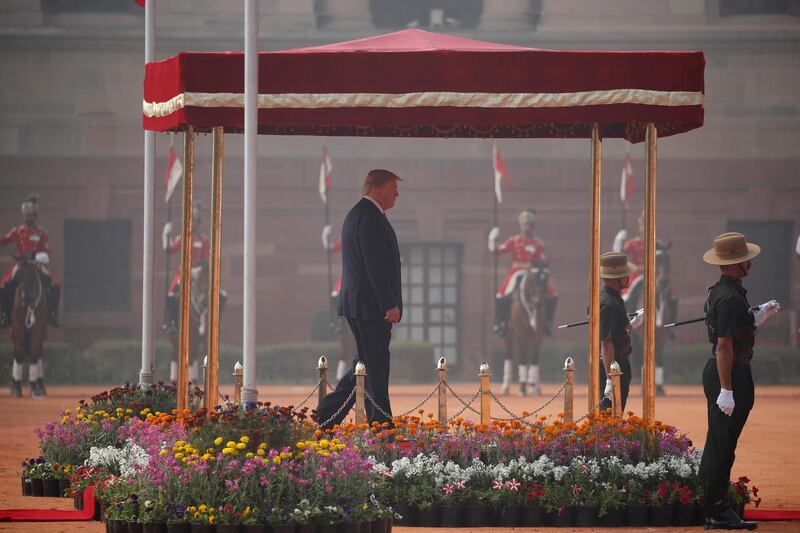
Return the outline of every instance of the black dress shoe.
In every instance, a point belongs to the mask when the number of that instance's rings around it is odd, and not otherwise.
[[[755,530],[758,526],[756,522],[742,520],[733,510],[729,508],[723,511],[718,515],[714,517],[706,518],[705,525],[705,529],[744,530]]]

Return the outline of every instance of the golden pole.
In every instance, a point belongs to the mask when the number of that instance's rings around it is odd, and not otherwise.
[[[208,307],[208,347],[207,388],[205,396],[205,406],[210,412],[217,404],[219,381],[218,382],[219,320],[220,261],[221,214],[224,152],[224,132],[222,127],[215,127],[212,131],[212,146],[213,150],[212,167],[212,214],[210,238],[209,284]]]
[[[600,230],[601,198],[601,170],[602,148],[599,130],[599,126],[596,122],[592,128],[591,148],[592,162],[590,219],[589,274],[589,317],[588,406],[589,411],[596,410],[599,399],[599,355],[600,350],[599,329],[599,282]]]
[[[480,411],[481,425],[489,427],[491,420],[491,416],[490,407],[491,403],[490,388],[490,379],[491,375],[490,366],[484,361],[479,368],[481,399],[481,407]]]
[[[563,370],[565,371],[566,377],[566,382],[564,392],[564,414],[563,419],[565,423],[572,423],[574,419],[574,377],[575,365],[572,357],[568,357],[565,361]]]
[[[318,394],[318,406],[323,400],[328,392],[328,382],[327,373],[329,366],[327,358],[323,354],[318,360],[319,383]]]
[[[355,424],[363,424],[367,423],[367,419],[365,411],[365,386],[366,368],[363,362],[359,361],[355,367],[354,375],[356,379],[355,417]]]
[[[241,362],[237,361],[234,366],[234,370],[233,374],[234,380],[234,402],[238,405],[241,401],[241,392],[243,384],[243,367]]]
[[[190,336],[190,303],[192,232],[193,178],[194,160],[194,132],[192,126],[187,126],[184,135],[184,143],[182,217],[181,246],[180,301],[179,352],[177,406],[179,419],[183,417],[183,410],[187,408],[189,392],[188,387]]]
[[[437,368],[439,377],[438,394],[438,415],[439,427],[446,430],[448,421],[447,410],[447,400],[446,377],[448,368],[447,365],[447,361],[445,357],[441,357],[437,364]]]
[[[646,424],[652,424],[655,418],[655,325],[656,315],[655,282],[656,218],[656,189],[657,129],[653,123],[648,123],[646,133],[646,172],[645,205],[645,283],[643,349],[643,419]]]
[[[613,396],[612,407],[613,417],[618,419],[622,418],[621,377],[622,373],[618,361],[613,361],[610,366],[610,370],[609,377],[611,378],[613,385]]]

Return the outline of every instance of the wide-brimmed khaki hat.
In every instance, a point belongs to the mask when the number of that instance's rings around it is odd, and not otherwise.
[[[627,254],[620,252],[606,252],[600,256],[600,278],[613,279],[625,277],[630,275],[636,271],[636,266],[628,261]]]
[[[737,232],[729,232],[717,236],[714,240],[714,247],[704,253],[703,260],[707,263],[714,265],[728,265],[740,263],[751,259],[759,255],[761,250],[759,246],[755,244],[747,242],[744,235]]]

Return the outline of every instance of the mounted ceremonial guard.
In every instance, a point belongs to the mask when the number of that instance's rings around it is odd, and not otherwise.
[[[210,238],[201,229],[201,203],[196,203],[192,209],[192,238],[191,251],[192,277],[190,303],[190,359],[189,380],[195,382],[199,377],[199,353],[204,350],[200,348],[200,341],[204,338],[208,328],[208,273],[210,253]],[[170,366],[170,381],[177,382],[178,376],[178,327],[180,316],[179,292],[180,288],[181,267],[180,262],[168,287],[167,298],[167,316],[164,328],[171,337],[173,348],[173,356]],[[162,247],[170,256],[179,253],[182,246],[181,235],[171,238],[172,226],[171,221],[164,224],[162,235]],[[222,311],[226,297],[225,291],[220,290],[220,312]]]
[[[509,322],[511,318],[512,294],[519,293],[521,280],[533,269],[544,272],[548,264],[543,241],[534,236],[535,210],[529,208],[519,213],[518,218],[520,233],[510,237],[498,246],[499,228],[495,227],[489,232],[488,245],[489,251],[497,256],[512,254],[512,262],[506,275],[496,293],[496,310],[494,332],[501,337],[507,337],[509,333]],[[543,334],[550,335],[558,298],[556,290],[547,278],[546,283],[546,294],[542,300],[544,315],[544,324],[539,326],[539,344]],[[537,363],[526,366],[523,356],[519,361],[519,379],[521,386],[521,394],[525,393],[525,384],[531,385],[535,392],[538,387],[538,354],[534,357]],[[503,392],[508,392],[512,371],[512,359],[516,359],[509,339],[504,365]],[[536,334],[534,327],[535,319],[532,311],[528,311],[531,325],[531,333]]]
[[[12,336],[14,343],[14,361],[12,367],[12,396],[18,397],[22,395],[21,385],[24,357],[29,356],[29,378],[32,396],[37,397],[46,395],[43,379],[42,355],[47,323],[58,327],[57,313],[60,296],[60,283],[49,272],[46,266],[49,262],[49,243],[47,230],[37,226],[38,210],[38,196],[32,194],[20,205],[25,224],[13,228],[0,238],[0,246],[15,243],[14,264],[0,281],[0,327],[12,326]]]

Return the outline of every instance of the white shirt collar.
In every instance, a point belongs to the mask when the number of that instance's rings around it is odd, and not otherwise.
[[[385,217],[385,211],[381,206],[376,200],[369,196],[366,195],[362,197],[366,199],[367,199],[373,203],[379,210]]]

